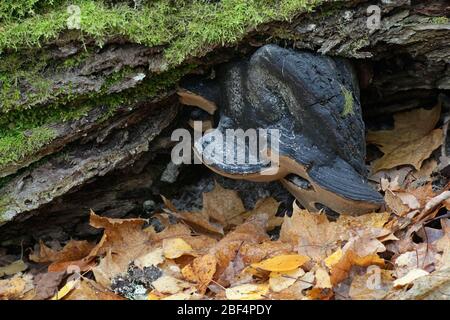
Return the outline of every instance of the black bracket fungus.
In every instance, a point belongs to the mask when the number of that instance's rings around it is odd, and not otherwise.
[[[179,93],[181,103],[199,107],[211,114],[218,110],[220,117],[217,128],[208,132],[195,142],[194,151],[210,169],[228,177],[256,181],[267,181],[280,180],[305,208],[315,211],[325,208],[337,214],[359,215],[377,210],[383,203],[383,197],[368,185],[366,179],[367,171],[364,161],[366,152],[364,139],[365,129],[360,105],[358,81],[351,64],[345,59],[328,57],[313,53],[282,48],[276,45],[265,45],[256,51],[249,59],[228,63],[219,67],[214,80],[187,79],[181,83]],[[265,129],[266,136],[273,138],[272,130],[277,130],[277,143],[268,143],[254,155],[246,139],[236,139],[231,147],[224,142],[230,130]],[[236,154],[240,151],[245,154],[246,163],[238,162]],[[223,138],[217,139],[219,133]]]

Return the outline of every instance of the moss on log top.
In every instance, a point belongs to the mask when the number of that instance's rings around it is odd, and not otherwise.
[[[223,0],[214,4],[204,0],[160,0],[134,1],[137,5],[133,7],[125,3],[107,4],[103,1],[85,0],[66,1],[56,0],[3,0],[0,5],[0,51],[11,49],[19,49],[25,46],[38,46],[55,39],[68,29],[68,20],[71,15],[68,5],[78,5],[81,18],[77,34],[78,38],[91,37],[100,45],[109,38],[120,36],[130,41],[151,47],[158,46],[165,46],[165,56],[170,63],[178,64],[184,61],[186,57],[202,53],[207,46],[234,43],[249,30],[267,22],[289,20],[299,13],[311,10],[324,0]]]

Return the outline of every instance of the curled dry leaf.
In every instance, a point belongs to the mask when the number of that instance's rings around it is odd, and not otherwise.
[[[270,258],[279,255],[288,254],[294,252],[294,246],[289,243],[285,243],[278,241],[265,241],[261,243],[244,243],[240,248],[239,252],[245,264],[250,264],[254,263],[259,262],[264,259]]]
[[[96,245],[88,242],[89,241],[83,241],[71,240],[60,250],[55,250],[46,246],[42,241],[40,241],[39,248],[39,252],[30,254],[29,259],[35,262],[41,263],[74,261],[79,260],[89,255],[91,251]]]
[[[420,277],[410,283],[408,290],[404,290],[392,289],[385,298],[389,300],[448,300],[450,295],[450,268],[446,268],[446,269],[434,272],[429,275]]]
[[[336,285],[347,278],[352,267],[355,266],[367,267],[373,265],[384,266],[384,260],[380,258],[377,254],[373,254],[366,256],[362,257],[358,256],[355,252],[351,250],[347,250],[343,255],[339,261],[332,267],[330,271],[331,275],[331,282],[334,287]]]

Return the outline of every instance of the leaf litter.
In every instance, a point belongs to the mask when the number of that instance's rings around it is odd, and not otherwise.
[[[438,105],[431,109],[419,109],[395,114],[393,129],[368,133],[367,142],[377,146],[384,155],[372,162],[370,180],[378,190],[384,194],[386,204],[381,211],[360,216],[342,215],[331,221],[324,212],[315,213],[307,211],[294,202],[292,215],[277,216],[279,203],[271,197],[260,199],[252,210],[247,210],[237,192],[223,187],[217,183],[212,191],[203,194],[203,207],[201,211],[193,212],[178,210],[169,199],[163,197],[164,208],[153,216],[161,222],[163,230],[157,230],[144,219],[112,219],[90,212],[90,225],[103,231],[103,235],[97,243],[84,240],[71,240],[58,248],[41,241],[28,256],[0,265],[0,299],[109,300],[136,299],[154,300],[227,299],[255,300],[259,299],[336,300],[349,299],[450,299],[450,223],[448,219],[450,204],[449,184],[442,184],[440,173],[448,156],[436,154],[446,135],[437,127],[442,107]],[[278,228],[279,237],[275,240],[267,233]]]

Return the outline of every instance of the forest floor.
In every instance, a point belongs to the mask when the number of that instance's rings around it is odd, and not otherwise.
[[[0,299],[94,299],[109,300],[132,299],[158,300],[177,299],[345,299],[450,299],[450,192],[447,178],[450,162],[445,146],[448,123],[442,120],[440,105],[430,109],[420,109],[394,114],[394,128],[387,130],[368,132],[367,144],[376,145],[383,155],[377,159],[372,159],[370,182],[384,195],[386,205],[381,211],[355,217],[349,212],[333,220],[324,213],[310,213],[293,203],[293,215],[281,217],[276,215],[279,203],[273,198],[260,199],[253,210],[247,211],[236,191],[224,188],[217,184],[213,191],[203,194],[203,207],[201,212],[186,212],[176,209],[169,199],[163,199],[166,206],[149,221],[145,219],[111,219],[90,213],[90,225],[103,229],[103,235],[97,244],[81,239],[59,244],[42,242],[29,254],[20,257],[8,255],[0,249]]]

